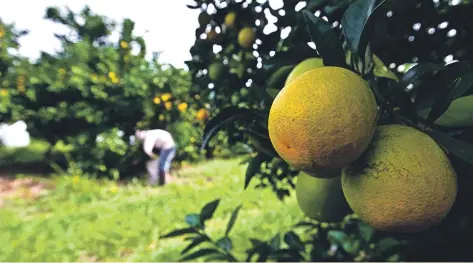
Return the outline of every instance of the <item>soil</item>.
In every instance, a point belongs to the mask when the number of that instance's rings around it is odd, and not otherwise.
[[[19,197],[33,200],[39,197],[46,192],[54,187],[53,185],[41,182],[32,178],[15,178],[10,176],[6,176],[2,174],[0,177],[0,207],[2,207],[8,199]]]
[[[37,178],[32,177],[26,178],[15,178],[12,174],[16,174],[20,171],[15,171],[4,169],[0,169],[0,208],[10,199],[18,197],[26,199],[34,200],[40,197],[41,195],[54,188],[54,185],[40,180],[41,176]],[[166,184],[171,183],[171,184],[176,183],[186,183],[188,180],[185,178],[181,178],[175,175],[180,172],[174,169],[174,176],[168,178]],[[38,172],[43,172],[29,168],[28,172],[37,172],[34,174],[43,174]],[[128,183],[127,181],[122,181],[118,184],[124,185]],[[182,167],[180,170],[192,167],[190,165],[187,167]],[[147,174],[143,174],[143,178],[147,178]]]

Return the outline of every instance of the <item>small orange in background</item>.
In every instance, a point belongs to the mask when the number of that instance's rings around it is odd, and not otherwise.
[[[172,95],[170,93],[166,93],[162,95],[161,96],[161,100],[165,102],[172,98]]]
[[[0,96],[5,97],[8,95],[8,90],[4,88],[2,89],[0,89]]]
[[[184,102],[185,103],[180,103],[178,106],[178,110],[182,112],[186,110],[187,110],[188,106],[188,104]]]
[[[119,79],[118,78],[114,78],[111,80],[113,84],[118,84],[119,83]]]
[[[110,79],[116,78],[116,73],[114,72],[109,72],[108,75]]]
[[[216,29],[214,29],[210,30],[207,34],[207,39],[210,41],[214,42],[218,42],[219,40],[218,36],[219,37],[218,33],[214,30]]]
[[[165,107],[168,111],[169,110],[172,108],[172,102],[167,102],[165,103]]]
[[[207,109],[203,108],[199,110],[196,114],[196,118],[199,120],[204,120],[208,118],[209,117],[209,113]]]

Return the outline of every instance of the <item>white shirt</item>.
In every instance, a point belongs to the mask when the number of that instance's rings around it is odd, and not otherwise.
[[[145,137],[143,141],[143,149],[145,153],[149,155],[153,155],[153,148],[155,147],[162,150],[169,149],[175,146],[175,142],[171,134],[167,131],[160,129],[156,129],[152,130],[149,130],[145,131]]]

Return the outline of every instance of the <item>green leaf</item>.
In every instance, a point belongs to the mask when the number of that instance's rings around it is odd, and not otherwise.
[[[197,5],[193,6],[195,5],[185,5],[189,8],[192,9],[196,9],[201,8]]]
[[[326,260],[327,255],[327,251],[323,246],[319,245],[314,245],[311,251],[310,252],[310,261],[315,262],[322,262]]]
[[[358,224],[358,229],[359,227],[360,234],[365,241],[370,242],[375,232],[375,229],[367,224],[361,221]]]
[[[347,43],[349,47],[353,54],[355,54],[364,59],[365,53],[372,31],[372,25],[371,21],[374,13],[378,7],[382,5],[386,0],[381,1],[380,5],[375,6],[377,0],[357,0],[348,7],[344,14],[342,18],[342,29],[346,38]]]
[[[332,5],[328,5],[324,7],[324,13],[326,13],[328,15],[340,9],[348,7],[350,3],[350,1],[341,1],[337,3],[339,4]]]
[[[424,62],[426,63],[420,63],[416,65],[410,69],[403,75],[398,83],[401,88],[406,88],[407,86],[423,76],[428,73],[430,73],[444,69],[446,67],[442,64],[437,64],[429,62]]]
[[[338,244],[342,246],[343,246],[343,243],[347,241],[348,237],[347,234],[342,231],[336,230],[330,230],[328,233],[328,238],[333,242]]]
[[[184,241],[193,241],[195,238],[200,236],[201,234],[199,233],[197,234],[195,234],[184,237]]]
[[[435,141],[444,147],[453,154],[459,158],[473,165],[473,146],[451,137],[441,132],[435,131],[426,131]]]
[[[312,228],[317,227],[317,225],[311,222],[299,222],[293,227],[308,227]]]
[[[251,259],[252,261],[252,257],[256,254],[256,249],[252,248],[247,250],[246,249],[247,256],[245,261],[247,262],[252,262]]]
[[[461,77],[460,84],[459,82],[452,91],[453,94],[454,92],[453,98],[454,100],[459,98],[463,96],[466,92],[468,92],[473,85],[473,72],[469,72],[467,73],[462,75]]]
[[[250,129],[244,131],[248,136],[252,145],[253,146],[260,152],[262,152],[270,156],[275,157],[279,157],[279,156],[275,149],[270,140],[269,135],[259,133],[254,131]]]
[[[270,243],[270,247],[275,250],[278,250],[280,248],[281,244],[281,236],[278,232],[271,240]]]
[[[276,261],[281,262],[299,262],[304,261],[304,259],[299,251],[294,249],[288,248],[290,249],[284,248],[286,249],[281,249],[271,254],[272,259],[273,258],[277,258],[278,260]]]
[[[186,234],[195,233],[197,233],[195,229],[193,228],[182,228],[184,229],[179,229],[169,232],[169,233],[162,236],[159,237],[161,238],[167,238],[174,237]]]
[[[373,58],[372,56],[374,67],[373,72],[375,76],[380,77],[382,77],[390,79],[396,82],[400,81],[399,80],[398,76],[390,69],[385,64],[377,55],[373,54]]]
[[[232,106],[223,109],[219,114],[210,120],[204,129],[203,142],[202,140],[201,150],[205,148],[212,137],[225,125],[229,123],[232,123],[238,120],[244,120],[250,122],[257,120],[262,118],[262,114],[250,109],[243,108]]]
[[[251,156],[247,156],[243,158],[239,163],[239,165],[241,165],[249,163],[252,159],[252,158]]]
[[[217,254],[221,254],[218,250],[210,248],[204,248],[206,249],[199,250],[188,255],[180,259],[180,261],[186,261],[191,260],[205,256],[210,255]]]
[[[250,241],[254,247],[265,245],[265,242],[261,240],[253,238],[250,238]]]
[[[250,238],[250,242],[252,243],[253,247],[247,250],[247,257],[246,261],[250,262],[252,258],[255,254],[259,255],[257,262],[267,261],[265,260],[267,259],[269,252],[269,246],[264,242],[260,240],[252,238]]]
[[[471,76],[469,76],[473,70],[471,62],[467,61],[463,61],[450,64],[445,66],[436,74],[423,78],[420,85],[416,85],[413,90],[410,91],[412,94],[414,90],[416,94],[415,103],[417,112],[421,111],[428,108],[433,109],[434,104],[444,101],[446,101],[443,107],[448,107],[449,102],[463,95],[470,88]],[[460,79],[456,85],[452,85],[456,79]],[[446,108],[442,109],[446,111]]]
[[[200,226],[200,215],[198,214],[193,213],[193,214],[186,215],[185,220],[187,224],[191,227],[196,227]]]
[[[224,237],[223,237],[216,242],[217,246],[221,248],[222,249],[227,252],[231,250],[233,246],[231,239],[226,236]]]
[[[400,243],[399,241],[393,238],[389,237],[388,237],[380,240],[376,245],[377,250],[383,253],[391,249]]]
[[[361,245],[360,240],[352,239],[350,239],[343,243],[343,249],[350,254],[354,255],[358,253],[360,246]]]
[[[427,118],[427,124],[431,124],[436,120],[447,110],[454,98],[455,93],[454,91],[460,82],[461,78],[457,78],[457,79],[446,88],[445,88],[444,92],[440,92],[439,95],[441,95],[435,102],[432,107],[430,112]],[[444,94],[446,92],[449,94]]]
[[[304,42],[300,42],[302,43],[297,43],[293,46],[287,50],[282,51],[278,51],[274,56],[267,59],[264,64],[263,67],[268,70],[274,69],[274,70],[289,64],[296,64],[302,61],[307,58],[307,54],[311,54],[314,50],[310,47]]]
[[[242,206],[243,205],[239,205],[232,213],[232,214],[228,223],[227,226],[225,234],[227,237],[233,227],[235,223],[238,216],[238,214]]]
[[[296,65],[287,65],[279,68],[271,75],[267,82],[266,88],[267,92],[269,90],[281,90],[284,86],[287,77],[292,70],[295,66]]]
[[[261,247],[265,247],[267,246],[265,242],[262,240],[254,238],[250,238],[250,241],[253,246],[254,247],[256,248]]]
[[[247,168],[245,178],[244,188],[245,190],[248,186],[251,180],[260,170],[261,164],[266,161],[270,160],[269,156],[263,153],[258,153],[250,162]]]
[[[192,249],[194,248],[203,242],[211,240],[207,237],[208,236],[202,235],[193,239],[193,241],[181,252],[181,256],[182,255],[188,252]]]
[[[279,94],[280,90],[276,89],[273,89],[270,88],[266,89],[266,92],[271,99],[274,100],[275,97]]]
[[[299,251],[301,251],[305,250],[304,244],[303,244],[298,235],[297,235],[292,231],[288,232],[284,235],[284,240],[286,244],[290,247]]]
[[[215,255],[211,255],[207,257],[206,256],[206,261],[209,262],[216,262],[214,261],[221,262],[240,262],[232,256],[231,255],[221,254],[213,254]]]
[[[341,43],[336,32],[330,25],[330,24],[321,18],[316,17],[316,16],[307,10],[303,10],[302,13],[306,23],[307,29],[312,40],[315,44],[318,52],[322,58],[325,66],[336,66],[340,67],[347,68],[344,51]]]
[[[378,90],[383,94],[381,95],[389,101],[392,101],[394,107],[398,106],[401,111],[410,115],[415,115],[416,113],[414,104],[409,94],[394,80],[389,78],[383,77],[378,77],[376,82]]]
[[[204,225],[205,221],[206,221],[212,217],[218,206],[220,201],[220,199],[217,199],[205,205],[202,209],[200,215],[200,221],[201,225]]]
[[[460,127],[473,126],[473,95],[468,95],[470,96],[461,97],[453,101],[448,108],[445,113],[438,118],[434,123],[434,124],[446,127]],[[425,118],[430,110],[431,109],[420,110],[419,115],[420,117]]]
[[[261,247],[257,249],[257,254],[259,255],[256,261],[259,262],[266,262],[267,259],[269,255],[268,247]]]

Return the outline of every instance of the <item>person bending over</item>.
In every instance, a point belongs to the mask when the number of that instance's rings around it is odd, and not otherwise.
[[[164,185],[167,180],[171,179],[171,176],[169,172],[173,158],[175,157],[176,151],[176,144],[172,136],[168,131],[160,129],[155,129],[151,130],[136,130],[135,137],[139,140],[143,141],[143,149],[146,154],[153,160],[158,161],[158,178],[156,178],[156,173],[150,173],[149,180],[149,184],[154,185],[158,182],[159,185]],[[153,150],[157,150],[159,153],[159,160],[153,151]]]

